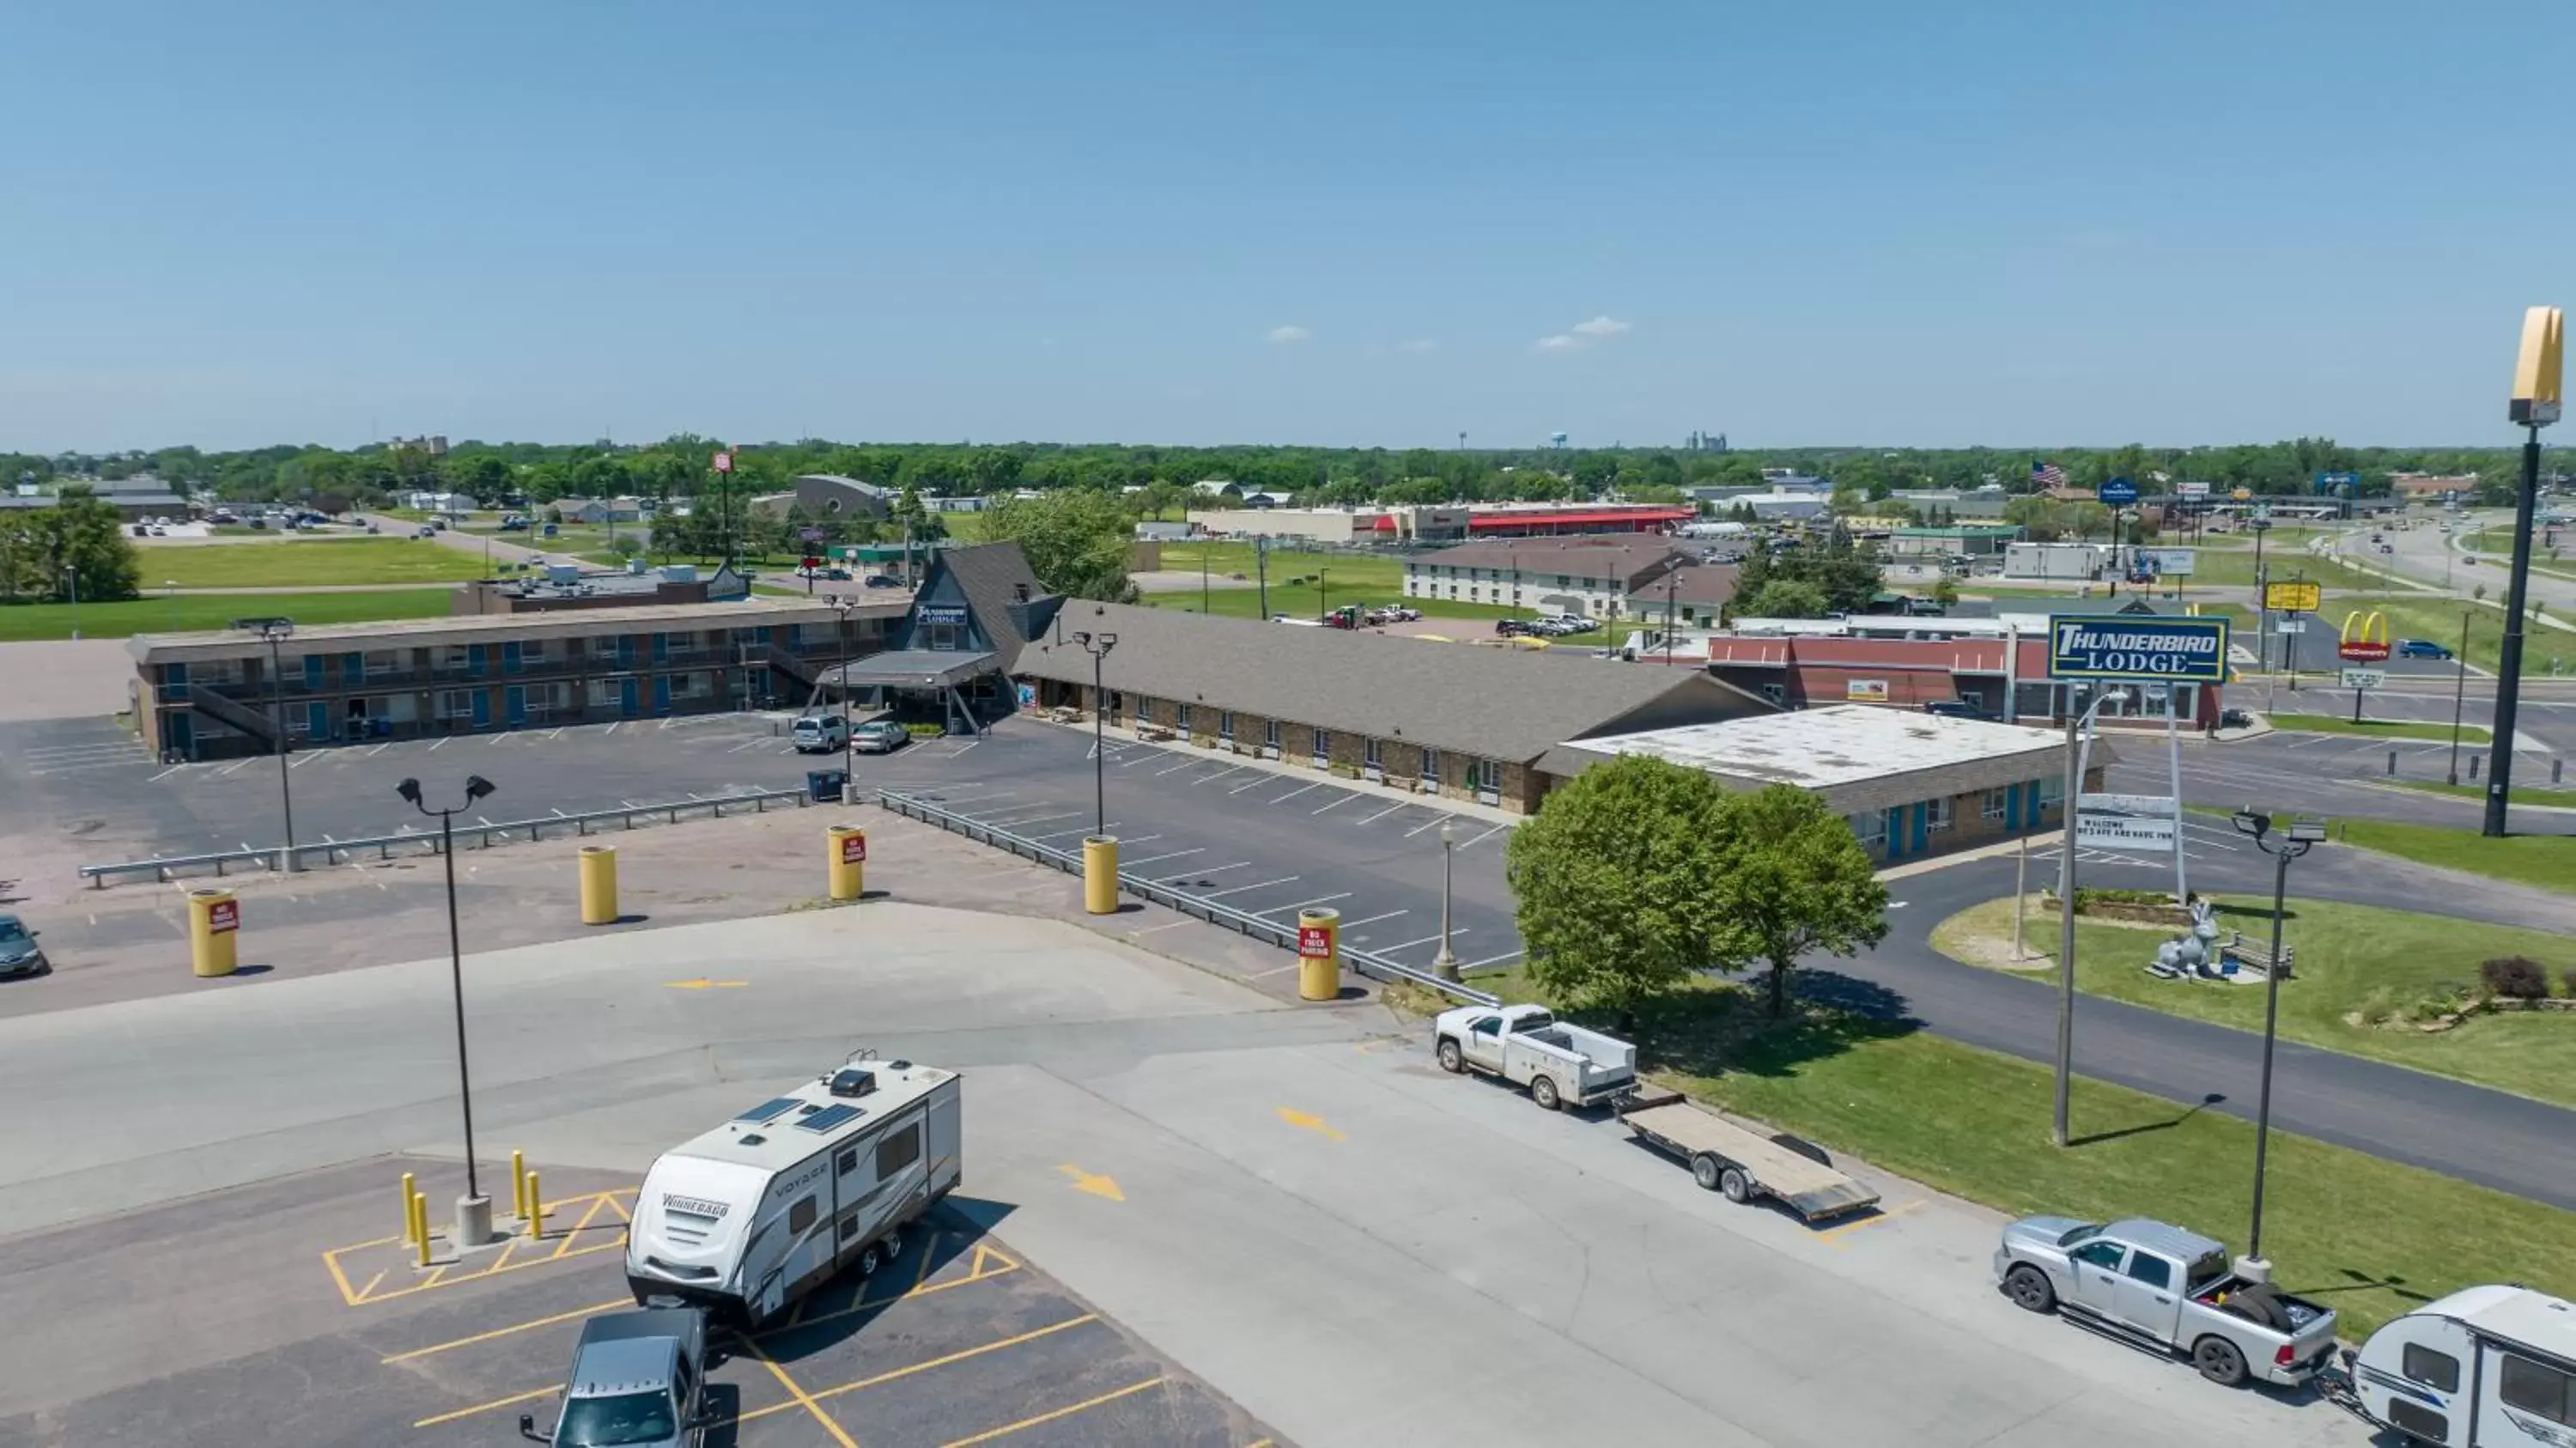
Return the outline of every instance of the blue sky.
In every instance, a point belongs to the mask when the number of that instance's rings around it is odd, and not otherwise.
[[[1297,4],[183,4],[18,6],[0,131],[0,450],[363,441],[397,432],[568,441],[601,435],[1381,444],[1671,443],[1702,427],[1746,445],[2208,443],[2325,433],[2353,443],[2511,443],[2503,399],[2522,307],[2575,301],[2576,206],[2564,171],[2562,45],[2531,31],[2547,7],[2346,3],[1974,4]]]

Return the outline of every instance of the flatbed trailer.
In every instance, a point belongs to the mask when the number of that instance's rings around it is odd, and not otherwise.
[[[1875,1206],[1880,1197],[1832,1165],[1823,1149],[1785,1134],[1768,1136],[1734,1123],[1668,1089],[1642,1086],[1618,1105],[1618,1116],[1638,1138],[1690,1165],[1697,1184],[1742,1204],[1765,1196],[1779,1201],[1808,1221],[1821,1221]]]

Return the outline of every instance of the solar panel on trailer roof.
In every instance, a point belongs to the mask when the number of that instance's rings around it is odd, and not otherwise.
[[[864,1114],[863,1108],[843,1105],[836,1105],[804,1117],[795,1124],[802,1129],[818,1133],[827,1132]]]
[[[796,1097],[780,1097],[770,1099],[731,1119],[735,1122],[749,1124],[764,1124],[775,1119],[800,1103]]]

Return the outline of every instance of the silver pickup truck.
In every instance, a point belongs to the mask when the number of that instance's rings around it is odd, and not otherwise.
[[[1993,1265],[2003,1289],[2015,1304],[2035,1313],[2062,1309],[2113,1332],[2188,1357],[2204,1378],[2230,1387],[2252,1379],[2290,1387],[2307,1382],[2334,1352],[2337,1325],[2334,1311],[2286,1294],[2231,1269],[2222,1243],[2178,1227],[2145,1219],[2126,1219],[2105,1225],[2042,1215],[2018,1220],[2005,1228]]]

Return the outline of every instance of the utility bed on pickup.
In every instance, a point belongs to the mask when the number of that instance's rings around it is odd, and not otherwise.
[[[1780,1201],[1807,1220],[1821,1220],[1872,1207],[1880,1196],[1833,1167],[1821,1148],[1787,1135],[1766,1136],[1729,1121],[1670,1090],[1646,1086],[1630,1096],[1618,1106],[1618,1117],[1641,1139],[1689,1164],[1699,1185],[1741,1204],[1766,1195]]]

